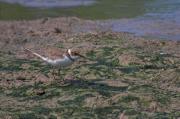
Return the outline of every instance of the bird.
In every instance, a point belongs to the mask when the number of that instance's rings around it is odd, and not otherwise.
[[[89,59],[87,57],[83,56],[80,52],[76,50],[68,49],[64,52],[63,53],[62,55],[55,59],[54,59],[47,57],[41,55],[36,52],[33,51],[27,48],[24,48],[24,50],[30,53],[39,58],[44,62],[47,64],[51,65],[52,66],[59,69],[58,71],[58,75],[60,75],[60,72],[63,67],[67,67],[71,65],[79,59],[81,58],[85,59]],[[53,77],[54,75],[54,68],[53,70]],[[55,77],[54,78],[55,80]]]

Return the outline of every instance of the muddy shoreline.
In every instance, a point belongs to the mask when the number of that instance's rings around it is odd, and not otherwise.
[[[158,40],[158,38],[148,38],[137,37],[134,35],[127,32],[113,32],[111,28],[111,24],[105,23],[107,22],[98,23],[94,21],[80,19],[76,17],[61,17],[57,18],[45,18],[36,20],[22,21],[0,21],[0,30],[1,34],[0,37],[1,47],[12,46],[17,44],[18,45],[22,45],[27,43],[25,42],[31,42],[31,41],[35,42],[33,45],[37,45],[36,42],[38,42],[42,44],[46,44],[51,45],[58,43],[56,42],[61,42],[70,39],[74,36],[80,36],[86,34],[95,34],[97,35],[103,33],[107,33],[124,34],[135,39],[149,39],[154,40],[158,42],[176,42],[178,43],[180,41],[168,41]],[[2,50],[4,49],[3,47]]]
[[[138,118],[176,118],[180,117],[180,104],[180,81],[179,77],[180,65],[180,42],[176,41],[137,37],[132,34],[121,32],[122,33],[113,32],[106,27],[99,26],[94,22],[90,20],[84,20],[74,17],[63,17],[57,18],[40,19],[31,21],[0,21],[0,48],[1,46],[0,55],[0,117],[12,119],[31,118],[80,118],[107,118],[112,119],[117,118],[125,111],[125,116],[133,119]],[[58,80],[54,80],[52,73],[52,68],[46,65],[36,58],[28,54],[24,51],[24,47],[31,49],[45,56],[56,55],[69,48],[74,48],[80,50],[82,54],[92,59],[92,61],[85,61],[81,60],[70,67],[63,69],[61,75],[66,79],[65,84],[61,84],[60,75]]]
[[[113,39],[121,39],[124,43],[126,45],[121,47],[125,47],[130,46],[143,48],[141,52],[147,51],[149,53],[157,52],[161,55],[169,55],[174,57],[173,59],[179,60],[180,54],[180,46],[179,48],[180,42],[178,41],[166,40],[138,37],[132,34],[124,32],[113,32],[107,28],[109,26],[103,27],[106,25],[99,26],[94,22],[90,20],[86,20],[80,19],[76,17],[62,17],[58,18],[47,18],[35,20],[25,21],[0,21],[0,28],[1,26],[0,33],[1,31],[0,40],[0,45],[1,49],[0,52],[3,54],[11,55],[18,59],[28,59],[29,57],[24,50],[24,48],[28,48],[38,52],[47,57],[53,54],[58,55],[58,52],[64,51],[68,48],[80,49],[84,51],[81,52],[91,52],[92,50],[107,46],[108,47],[113,47],[108,44],[99,44],[95,42],[102,42],[100,41],[104,37],[109,37]],[[131,61],[140,63],[145,64],[133,56],[128,60],[128,54],[125,53],[125,55],[122,54],[122,59],[120,58],[120,62],[123,62],[123,65],[128,65]],[[118,44],[112,44],[116,47],[118,47]]]

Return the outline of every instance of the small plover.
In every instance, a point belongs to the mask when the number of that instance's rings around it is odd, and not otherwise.
[[[58,57],[60,58],[54,59],[46,57],[43,56],[27,48],[23,48],[25,49],[25,51],[29,52],[39,58],[43,61],[50,65],[59,69],[59,73],[57,74],[60,74],[60,71],[62,67],[66,67],[71,65],[72,64],[80,58],[88,59],[88,58],[80,54],[80,52],[72,50],[73,49],[67,49],[66,52],[65,52],[60,56]],[[54,74],[54,69],[53,72]]]

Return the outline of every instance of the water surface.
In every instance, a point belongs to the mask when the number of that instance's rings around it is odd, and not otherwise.
[[[83,6],[85,6],[93,4],[96,1],[92,0],[0,0],[1,1],[2,1],[13,4],[17,4],[28,7],[44,8],[62,7],[64,8],[67,7]]]
[[[12,20],[33,19],[45,17],[70,16],[76,16],[81,18],[88,19],[96,20],[97,23],[106,25],[110,30],[118,32],[129,32],[139,36],[143,36],[159,38],[165,39],[176,40],[180,40],[180,0],[136,0],[138,1],[132,0],[95,0],[43,0],[0,0],[0,7],[0,20]]]
[[[115,1],[107,0],[56,0],[52,0],[51,2],[48,0],[37,0],[27,1],[29,0],[0,0],[0,1],[4,1],[0,3],[1,10],[1,14],[0,19],[10,20],[15,19],[21,20],[22,19],[32,19],[36,18],[45,17],[70,16],[75,16],[87,19],[94,19],[92,20],[101,19],[105,19],[124,18],[132,18],[137,16],[142,15],[146,12],[145,7],[145,0],[140,0],[136,1],[132,0],[113,0]]]
[[[145,6],[146,8],[146,13],[142,15],[131,19],[127,19],[113,20],[108,21],[112,26],[112,30],[115,31],[121,31],[134,33],[139,36],[145,36],[161,38],[163,39],[180,40],[180,1],[176,0],[156,0],[152,2],[146,2]]]
[[[146,8],[146,13],[140,16],[133,18],[129,19],[125,19],[113,20],[108,21],[112,26],[112,30],[115,31],[121,31],[134,33],[139,36],[146,36],[158,38],[176,40],[180,40],[180,1],[174,0],[157,0],[153,2],[148,2],[145,4]]]

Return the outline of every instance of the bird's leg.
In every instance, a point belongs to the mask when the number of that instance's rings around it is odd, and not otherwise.
[[[55,73],[55,69],[53,67],[52,72],[53,78],[55,81],[56,78]]]
[[[51,65],[49,68],[49,73],[48,71],[47,77],[51,79],[54,79],[54,69]]]
[[[61,71],[61,68],[59,68],[58,71],[58,75],[60,79],[61,84],[64,84],[64,80],[63,75]]]
[[[63,76],[62,78],[61,69],[60,67],[58,70],[58,75],[62,81]]]

